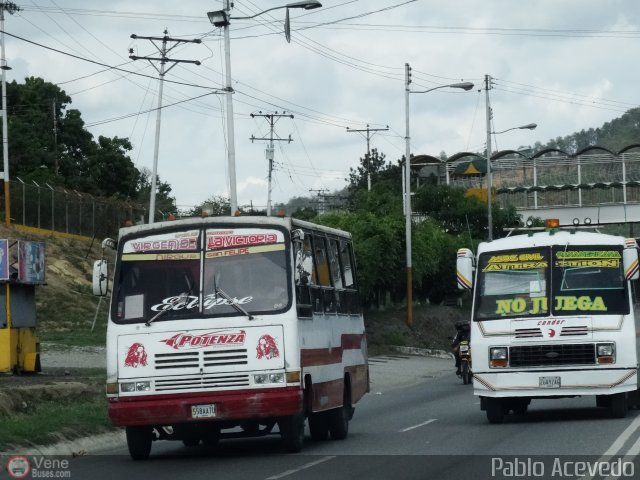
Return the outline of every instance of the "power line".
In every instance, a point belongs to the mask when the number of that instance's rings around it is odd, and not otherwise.
[[[83,61],[111,69],[142,77],[155,79],[155,77],[148,75],[120,68],[119,67],[110,65],[73,54],[35,42],[11,33],[4,31],[0,31],[0,32],[19,40],[45,49]],[[177,85],[220,91],[224,91],[225,90],[220,88],[189,83],[166,80],[166,82]]]

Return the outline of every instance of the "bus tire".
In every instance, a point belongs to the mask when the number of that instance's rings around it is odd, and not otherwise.
[[[278,424],[283,444],[288,453],[298,453],[302,450],[304,442],[304,415],[301,413],[295,415],[278,419]]]
[[[611,396],[610,405],[610,413],[612,418],[626,418],[628,408],[627,403],[627,397],[626,392],[622,392]]]
[[[350,409],[350,405],[344,405],[341,407],[327,411],[328,419],[328,426],[330,435],[333,440],[344,440],[348,435],[349,423]]]
[[[128,426],[126,429],[126,436],[127,444],[130,455],[133,460],[144,460],[148,459],[151,451],[152,441],[152,428],[147,426]]]
[[[498,398],[486,398],[486,413],[489,423],[494,424],[499,424],[503,423],[504,419],[505,412],[504,411],[502,399]]]
[[[196,437],[187,437],[182,440],[183,445],[186,447],[195,447],[199,445],[200,443],[200,438]]]
[[[599,408],[610,408],[611,403],[611,399],[609,395],[596,395],[596,406]]]
[[[514,400],[513,407],[513,411],[515,415],[522,416],[526,415],[530,401],[529,399],[525,398],[520,398],[522,399],[518,399]]]
[[[327,420],[327,416],[326,412],[319,412],[317,413],[310,413],[308,417],[308,422],[310,434],[312,440],[317,441],[326,441],[329,436],[329,426]]]
[[[462,364],[461,371],[461,375],[463,380],[463,384],[467,384],[471,383],[471,373],[470,371],[468,362],[463,362]]]
[[[203,431],[202,440],[203,444],[208,447],[212,447],[216,446],[219,442],[220,438],[220,429],[216,425],[207,429]]]

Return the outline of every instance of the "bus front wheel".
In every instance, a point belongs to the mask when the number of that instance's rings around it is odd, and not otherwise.
[[[499,424],[503,423],[505,414],[503,406],[502,399],[498,398],[486,398],[486,413],[489,423],[494,424]]]
[[[628,408],[627,403],[627,396],[626,392],[624,392],[611,395],[609,410],[610,408],[610,413],[613,418],[622,418],[626,417]]]
[[[152,428],[147,426],[130,426],[126,428],[126,436],[127,444],[130,455],[133,460],[145,460],[149,457],[151,449],[153,437],[152,436]]]
[[[291,416],[281,418],[278,422],[278,424],[282,440],[286,450],[289,453],[299,453],[302,449],[304,442],[304,415],[301,413]]]

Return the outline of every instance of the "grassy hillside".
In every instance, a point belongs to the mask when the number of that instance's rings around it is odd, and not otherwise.
[[[99,299],[92,294],[91,279],[93,262],[101,256],[100,239],[96,239],[93,243],[89,240],[59,238],[49,235],[26,234],[13,228],[7,228],[3,225],[0,229],[0,238],[32,240],[46,242],[46,285],[36,286],[36,298],[38,333],[41,341],[60,343],[70,345],[104,345],[105,339],[107,310],[105,301],[102,302],[94,331],[91,328]]]

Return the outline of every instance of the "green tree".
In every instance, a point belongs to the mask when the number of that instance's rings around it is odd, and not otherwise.
[[[222,196],[214,195],[187,212],[187,216],[201,216],[204,211],[212,211],[211,216],[228,216],[231,214],[230,199]]]
[[[19,85],[15,80],[7,84],[7,96],[9,152],[10,173],[14,176],[20,176],[27,177],[29,173],[43,166],[47,168],[54,173],[56,169],[58,148],[54,133],[53,123],[54,103],[56,117],[61,119],[61,113],[71,101],[70,97],[56,85],[46,82],[40,78],[30,77],[25,79],[25,83]]]
[[[156,211],[155,218],[171,213],[175,214],[179,212],[174,199],[170,194],[172,190],[169,184],[162,181],[160,176],[157,174],[156,183],[156,194],[155,203]],[[137,203],[141,204],[148,210],[150,203],[151,183],[152,171],[144,167],[138,176],[138,183],[136,188],[137,194],[135,199]]]
[[[19,177],[26,181],[34,180],[40,184],[46,183],[97,195],[121,198],[148,200],[150,188],[143,175],[135,166],[129,156],[132,146],[128,139],[99,136],[97,143],[86,129],[80,111],[66,108],[71,104],[71,97],[57,86],[40,78],[29,77],[21,84],[14,81],[7,85],[9,156],[11,177]],[[175,211],[175,202],[168,196],[172,189],[167,183],[159,184],[158,196],[161,200],[170,203]]]
[[[373,184],[385,168],[386,165],[384,153],[379,153],[377,149],[375,148],[371,150],[371,155],[365,154],[366,155],[360,159],[360,165],[354,169],[355,168],[350,168],[348,181],[350,190],[351,189],[367,188],[368,182],[368,175],[371,175],[371,183]]]

